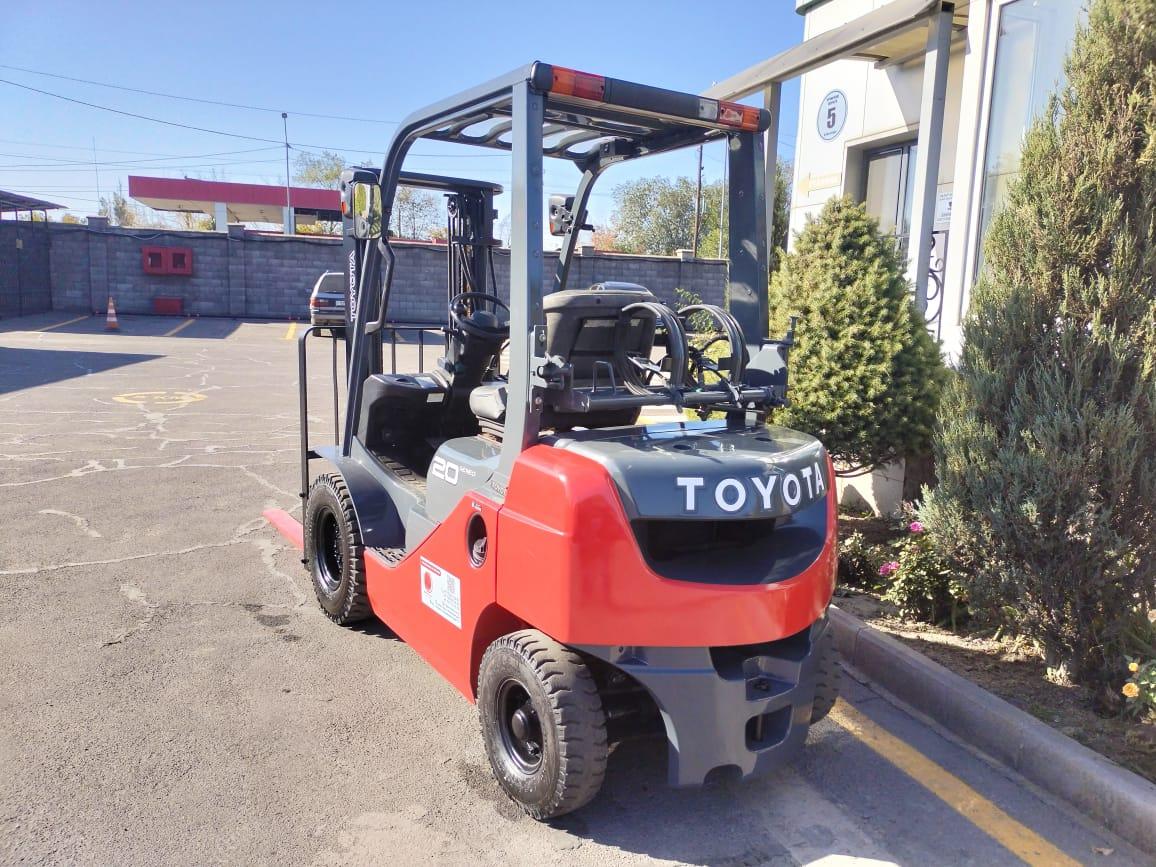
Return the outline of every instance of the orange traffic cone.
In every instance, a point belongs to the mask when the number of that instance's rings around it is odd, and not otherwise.
[[[119,326],[113,297],[109,295],[107,311],[106,322],[106,331],[119,331]]]

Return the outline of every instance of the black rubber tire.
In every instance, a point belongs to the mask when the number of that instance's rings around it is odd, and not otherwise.
[[[817,649],[818,655],[814,701],[812,707],[811,724],[817,723],[828,715],[839,697],[842,681],[842,665],[829,628],[820,641],[820,645]]]
[[[479,668],[478,705],[483,740],[494,775],[507,795],[534,819],[545,820],[576,810],[593,799],[604,781],[608,752],[606,718],[592,673],[580,655],[535,629],[513,632],[494,641],[485,652]],[[537,721],[539,756],[535,766],[527,768],[509,742],[511,724],[502,722],[508,694],[516,689],[522,689]]]
[[[317,478],[310,487],[306,503],[303,535],[306,563],[319,604],[329,618],[340,625],[354,624],[372,615],[366,591],[364,551],[354,508],[347,488],[342,478],[335,474],[326,474]]]

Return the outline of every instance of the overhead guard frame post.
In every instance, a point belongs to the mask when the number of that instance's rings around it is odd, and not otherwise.
[[[545,96],[533,87],[530,80],[522,80],[513,85],[512,183],[511,212],[510,312],[510,366],[508,377],[505,431],[495,480],[504,490],[519,454],[538,440],[541,406],[532,383],[532,367],[546,347],[538,345],[536,334],[544,337],[543,290],[543,176],[542,131],[545,112]]]
[[[731,181],[728,192],[730,262],[727,293],[731,312],[743,330],[751,357],[756,354],[768,330],[768,249],[760,240],[766,237],[767,208],[765,202],[767,185],[764,176],[763,135],[756,133],[734,133],[728,138],[728,166]]]
[[[560,291],[565,288],[580,234],[587,217],[587,207],[591,191],[600,174],[600,167],[593,160],[584,170],[575,194],[572,215],[572,223],[563,242],[555,275],[552,291]]]

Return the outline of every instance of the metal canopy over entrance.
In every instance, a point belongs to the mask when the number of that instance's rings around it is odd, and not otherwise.
[[[896,0],[832,30],[817,35],[792,48],[744,70],[704,91],[704,96],[719,99],[740,99],[762,91],[771,120],[766,133],[767,232],[773,231],[774,183],[782,83],[839,59],[873,60],[879,65],[898,64],[923,56],[924,70],[908,256],[908,277],[914,286],[916,303],[921,312],[926,307],[936,188],[939,169],[950,41],[959,16],[965,16],[968,3],[942,0]]]

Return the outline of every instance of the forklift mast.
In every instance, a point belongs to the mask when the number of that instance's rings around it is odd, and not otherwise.
[[[402,172],[398,185],[443,192],[447,200],[447,301],[460,291],[484,291],[487,283],[492,287],[496,281],[493,272],[494,221],[496,216],[492,199],[503,190],[500,185],[465,179]],[[388,226],[381,226],[379,182],[381,170],[355,166],[342,172],[340,180],[346,325],[347,334],[352,334],[356,316],[363,268],[367,262],[378,267],[380,259],[370,256],[370,248],[374,243],[373,235],[378,232],[389,232]],[[381,330],[377,330],[375,339],[364,344],[368,356],[367,375],[382,372]],[[352,350],[352,341],[346,341],[347,363]]]

